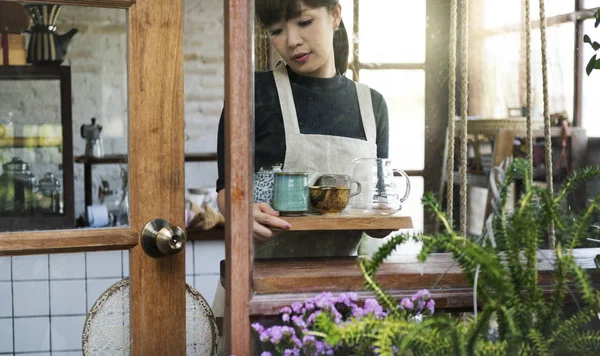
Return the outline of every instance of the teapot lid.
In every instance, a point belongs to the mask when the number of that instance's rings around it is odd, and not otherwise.
[[[29,163],[24,162],[21,158],[17,157],[14,157],[11,161],[4,164],[3,165],[3,170],[6,172],[28,172],[30,171],[30,167]]]

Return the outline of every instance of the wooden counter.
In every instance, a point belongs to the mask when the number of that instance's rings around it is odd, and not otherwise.
[[[264,260],[258,260],[254,262],[253,285],[255,294],[250,303],[251,315],[271,315],[278,314],[281,308],[296,301],[302,301],[324,291],[336,293],[347,291],[358,292],[361,298],[372,297],[371,293],[364,288],[364,278],[358,266],[357,259],[349,257],[332,259]],[[460,266],[455,265],[451,254],[432,254],[425,263],[419,263],[415,257],[391,257],[388,262],[382,264],[377,274],[378,279],[383,288],[399,299],[411,295],[418,289],[429,289],[436,301],[436,308],[455,309],[467,308],[473,305],[472,289],[462,273]],[[589,272],[594,288],[600,288],[600,270],[596,268],[593,259],[600,252],[600,248],[580,249],[574,252],[578,264]],[[539,253],[539,280],[545,293],[551,290],[553,266]],[[542,253],[552,261],[553,251],[544,249]],[[445,275],[435,289],[430,289],[444,272]]]

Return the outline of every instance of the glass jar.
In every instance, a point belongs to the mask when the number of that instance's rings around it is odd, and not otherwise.
[[[36,177],[31,173],[30,164],[23,161],[19,157],[14,157],[11,161],[2,165],[3,172],[0,178],[0,213],[8,215],[33,215],[35,212],[35,203],[34,192],[36,185]]]
[[[60,182],[55,178],[54,174],[48,171],[39,182],[39,190],[36,194],[37,206],[37,211],[42,214],[46,214],[55,215],[60,214],[61,190]]]

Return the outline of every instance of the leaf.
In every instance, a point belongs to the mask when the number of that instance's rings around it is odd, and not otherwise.
[[[595,66],[596,62],[596,55],[594,55],[590,60],[587,65],[586,68],[586,72],[588,76],[590,75]]]
[[[600,26],[600,17],[597,16],[595,22],[594,27],[597,28],[598,26],[599,24]]]
[[[600,43],[596,42],[594,42],[593,41],[592,46],[596,52],[599,48],[600,50]]]
[[[587,35],[585,35],[583,41],[585,42],[583,43],[587,43],[591,44],[591,40],[589,36]]]
[[[594,261],[596,268],[600,269],[600,255],[596,255],[594,259]]]

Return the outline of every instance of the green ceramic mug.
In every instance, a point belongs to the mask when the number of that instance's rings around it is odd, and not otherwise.
[[[307,211],[309,206],[309,180],[308,173],[302,172],[279,171],[274,173],[274,183],[273,190],[272,205],[275,210],[279,211],[281,216],[296,216],[301,215]]]

